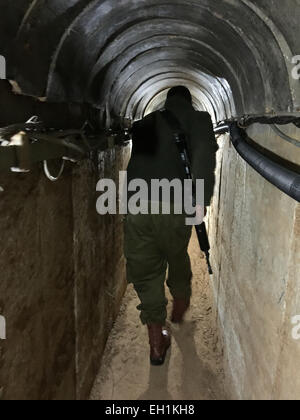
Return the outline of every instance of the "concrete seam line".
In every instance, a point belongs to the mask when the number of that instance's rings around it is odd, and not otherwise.
[[[19,37],[23,29],[26,24],[26,23],[35,7],[38,3],[39,0],[32,0],[32,1],[27,10],[23,18],[17,33],[17,38]]]
[[[70,34],[70,32],[74,27],[80,19],[88,10],[93,8],[98,2],[98,0],[94,0],[93,2],[84,8],[78,16],[74,19],[71,25],[66,29],[57,46],[54,54],[49,68],[47,84],[46,91],[46,96],[50,95],[49,94],[51,84],[53,80],[53,77],[57,63],[59,55],[63,46],[65,41]]]
[[[283,56],[287,70],[289,79],[290,87],[290,91],[293,103],[295,108],[300,105],[299,99],[300,95],[300,89],[298,81],[293,79],[292,74],[293,65],[292,62],[293,54],[283,34],[275,24],[263,11],[263,10],[248,0],[241,0],[245,5],[256,13],[258,17],[262,20],[272,33],[276,41],[279,46]]]

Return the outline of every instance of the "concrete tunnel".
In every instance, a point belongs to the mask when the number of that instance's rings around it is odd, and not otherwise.
[[[166,369],[152,372],[146,361],[147,342],[138,320],[133,293],[126,288],[122,217],[111,215],[99,216],[96,211],[96,184],[102,177],[117,179],[120,170],[125,170],[130,153],[130,145],[116,140],[132,122],[162,107],[170,87],[180,84],[190,87],[195,108],[210,112],[214,123],[246,115],[265,116],[283,115],[300,117],[300,49],[299,44],[300,0],[44,0],[0,0],[0,54],[6,66],[0,80],[0,127],[23,124],[36,114],[49,130],[73,130],[81,128],[87,120],[98,132],[90,136],[94,147],[87,158],[65,163],[64,171],[56,183],[45,177],[43,161],[48,161],[49,172],[58,172],[62,162],[48,144],[41,149],[43,156],[30,164],[29,172],[12,172],[0,155],[0,214],[1,248],[0,312],[2,331],[0,357],[0,400],[87,400],[99,371],[94,399],[192,399],[284,400],[300,397],[300,268],[300,204],[267,181],[237,154],[228,134],[219,136],[214,199],[207,218],[214,275],[208,279],[204,260],[195,243],[191,244],[197,289],[189,318],[190,326],[186,337],[177,332],[175,350]],[[299,129],[293,124],[282,125],[281,136],[269,125],[254,123],[246,130],[249,136],[264,153],[271,155],[299,174]],[[199,335],[191,349],[181,347],[194,333]],[[110,394],[112,368],[115,392]],[[175,376],[168,382],[168,366]],[[181,381],[184,392],[180,393],[176,387]],[[155,393],[145,393],[150,383]],[[197,372],[193,357],[202,367]],[[130,345],[122,342],[128,336],[132,340]],[[286,137],[295,139],[294,144],[286,141]]]

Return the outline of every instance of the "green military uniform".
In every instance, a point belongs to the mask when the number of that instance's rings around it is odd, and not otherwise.
[[[125,226],[125,254],[127,261],[127,277],[129,283],[133,283],[142,304],[138,308],[141,312],[141,319],[144,324],[156,323],[164,325],[166,318],[166,309],[165,284],[166,274],[168,268],[168,278],[167,283],[174,298],[183,298],[188,300],[191,295],[191,281],[192,275],[188,249],[192,228],[185,224],[186,215],[173,214],[169,215],[162,214],[134,215],[130,214],[126,217]],[[128,182],[137,178],[145,180],[150,187],[152,179],[166,179],[170,181],[174,179],[185,179],[185,172],[177,148],[174,142],[172,130],[160,112],[156,112],[133,125],[133,152],[128,168]],[[196,179],[205,179],[205,206],[209,205],[213,194],[215,179],[216,152],[218,148],[215,138],[211,118],[208,113],[196,112],[190,103],[180,97],[172,97],[167,100],[166,109],[172,112],[179,120],[182,127],[188,135],[187,140],[190,153],[193,174]]]

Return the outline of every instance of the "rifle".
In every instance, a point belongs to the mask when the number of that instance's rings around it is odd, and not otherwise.
[[[170,111],[163,111],[163,114],[168,123],[168,125],[172,128],[174,140],[180,155],[181,161],[182,161],[187,179],[193,180],[193,205],[196,206],[196,187],[194,178],[192,174],[191,165],[188,150],[185,132],[181,128],[180,122],[178,120]],[[199,244],[202,251],[205,254],[209,273],[210,275],[214,274],[210,262],[210,246],[206,226],[204,221],[201,225],[196,225],[195,228]]]

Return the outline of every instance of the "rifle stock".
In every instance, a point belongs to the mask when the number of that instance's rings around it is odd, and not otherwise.
[[[210,247],[209,240],[205,223],[204,221],[201,225],[195,226],[196,231],[201,250],[205,253],[208,269],[210,275],[214,274],[213,273],[213,272],[210,261]]]

